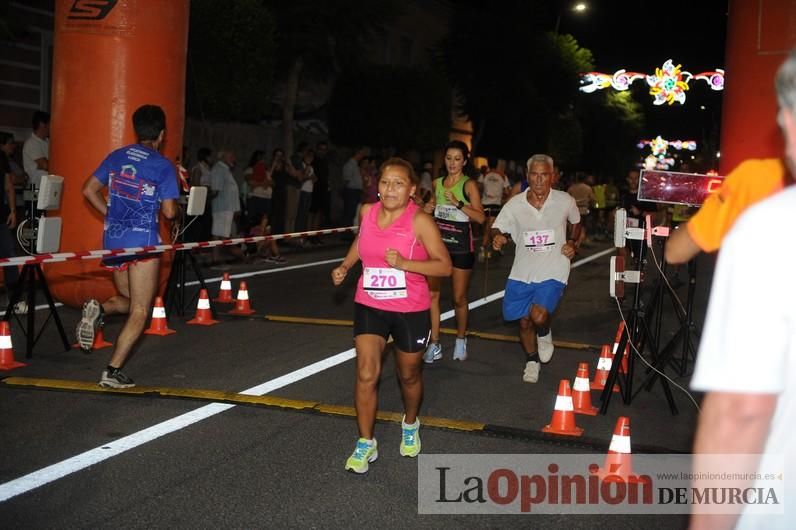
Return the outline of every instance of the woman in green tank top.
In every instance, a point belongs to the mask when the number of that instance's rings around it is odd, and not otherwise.
[[[464,171],[469,161],[469,149],[462,141],[451,141],[445,147],[445,162],[447,175],[434,181],[434,194],[425,207],[426,212],[433,215],[449,253],[453,264],[452,283],[453,299],[457,328],[457,336],[452,359],[462,361],[467,358],[466,343],[466,336],[468,313],[467,291],[475,259],[471,222],[483,223],[485,218],[478,187],[476,182],[468,178]],[[440,325],[440,290],[441,278],[428,278],[431,295],[431,340],[424,356],[424,361],[429,364],[442,358],[442,351],[439,343]]]

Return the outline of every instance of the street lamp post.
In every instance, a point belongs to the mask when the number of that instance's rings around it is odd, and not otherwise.
[[[588,4],[584,2],[578,2],[570,7],[568,10],[574,13],[581,13],[585,12],[588,8]],[[559,33],[560,24],[562,16],[562,12],[563,11],[559,10],[555,26],[554,33],[557,34]]]

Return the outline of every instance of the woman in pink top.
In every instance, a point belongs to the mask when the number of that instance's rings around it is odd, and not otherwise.
[[[382,354],[389,336],[393,337],[397,368],[405,411],[402,425],[401,456],[415,457],[420,451],[418,412],[423,390],[421,369],[422,357],[430,332],[430,296],[425,276],[450,276],[451,261],[434,220],[411,201],[419,181],[410,163],[400,158],[391,158],[381,165],[378,184],[379,203],[362,205],[360,213],[360,231],[342,263],[331,272],[335,286],[342,283],[351,267],[361,260],[363,273],[358,282],[355,301],[354,338],[357,357],[357,370],[355,398],[359,436],[355,450],[344,467],[356,473],[367,473],[369,463],[378,457],[377,444],[373,434],[378,402],[377,387],[380,378]]]

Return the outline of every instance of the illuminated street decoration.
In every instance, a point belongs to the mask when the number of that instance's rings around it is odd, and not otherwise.
[[[685,104],[686,92],[690,88],[689,83],[693,78],[707,83],[711,90],[719,91],[724,89],[724,70],[706,71],[695,75],[687,71],[681,70],[681,65],[675,65],[669,58],[652,76],[637,72],[628,72],[624,69],[619,70],[612,75],[596,72],[589,72],[582,75],[580,91],[590,93],[610,87],[619,91],[626,91],[636,80],[645,79],[650,88],[650,93],[654,98],[654,105],[672,104],[676,103]]]
[[[652,149],[652,154],[656,156],[665,155],[670,147],[679,150],[684,150],[695,151],[697,147],[697,143],[692,140],[665,140],[660,135],[652,140],[642,140],[636,145],[640,150],[648,146]]]
[[[669,149],[696,151],[697,143],[692,140],[665,140],[659,134],[655,139],[649,140],[641,140],[637,145],[638,149],[643,149],[649,145],[652,152],[644,160],[643,167],[649,170],[656,169],[663,170],[667,170],[675,164],[675,159],[667,154]]]
[[[657,169],[662,170],[667,170],[671,168],[676,162],[674,158],[664,156],[664,155],[655,156],[651,154],[644,159],[643,168],[649,170]]]

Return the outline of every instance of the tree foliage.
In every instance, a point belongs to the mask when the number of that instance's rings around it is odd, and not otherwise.
[[[276,54],[274,18],[260,0],[192,0],[190,16],[188,70],[186,93],[188,115],[204,119],[254,121],[259,120],[267,109],[272,88]]]
[[[633,98],[631,92],[598,91],[600,93],[584,94],[579,95],[574,109],[583,128],[583,153],[581,158],[580,167],[597,170],[608,175],[624,175],[638,158],[639,154],[636,146],[644,125],[644,116],[641,105]]]
[[[337,0],[333,2],[319,2],[315,0],[263,0],[277,20],[276,42],[278,49],[277,78],[285,79],[291,67],[299,57],[304,64],[302,72],[305,81],[324,81],[335,74],[365,64],[367,44],[382,25],[388,25],[400,11],[398,2],[391,0]]]
[[[451,22],[449,35],[440,44],[440,58],[447,74],[462,98],[461,111],[472,120],[476,131],[476,149],[484,153],[521,159],[533,151],[545,151],[550,125],[566,112],[577,93],[578,73],[591,68],[592,59],[589,51],[578,47],[573,37],[553,35],[534,26],[534,5],[518,2],[504,5],[501,11],[458,10]],[[472,30],[477,27],[501,29],[475,35]]]
[[[320,2],[313,0],[264,0],[276,16],[278,56],[277,77],[285,82],[285,95],[282,105],[284,135],[283,144],[286,150],[291,151],[293,143],[293,122],[298,95],[302,82],[323,81],[331,79],[342,71],[355,68],[365,63],[367,44],[381,25],[389,25],[399,10],[399,3],[394,0],[337,0],[333,2]]]
[[[450,131],[451,109],[451,89],[446,80],[440,75],[427,69],[408,67],[372,66],[343,74],[338,80],[329,103],[329,121],[331,140],[342,145],[368,145],[375,148],[394,147],[400,151],[407,148],[432,149],[442,145],[446,140]]]

